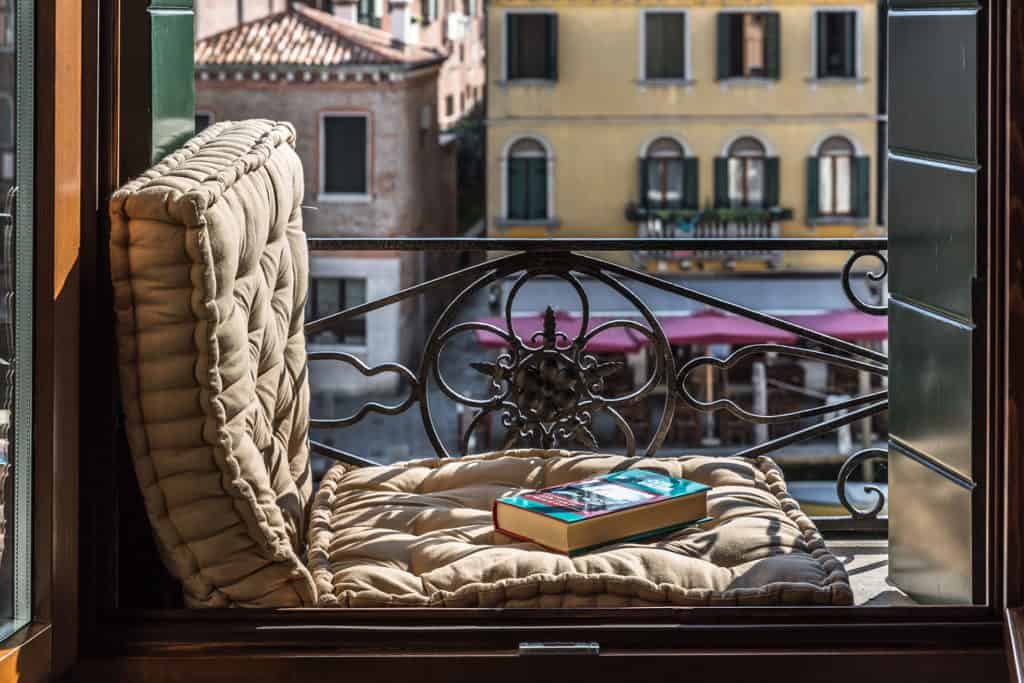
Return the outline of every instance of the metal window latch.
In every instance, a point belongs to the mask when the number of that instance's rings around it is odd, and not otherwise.
[[[599,642],[520,642],[518,652],[519,656],[556,655],[600,655],[600,649]]]

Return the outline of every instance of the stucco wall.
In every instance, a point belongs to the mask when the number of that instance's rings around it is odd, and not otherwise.
[[[722,7],[736,4],[670,0],[657,6],[687,9],[692,84],[650,86],[640,82],[642,5],[555,3],[547,7],[559,12],[559,79],[556,84],[523,85],[503,83],[503,28],[505,11],[523,4],[506,1],[490,3],[488,20],[491,49],[488,101],[488,219],[492,235],[631,236],[637,227],[625,218],[625,206],[639,197],[637,161],[645,144],[662,134],[679,138],[698,159],[700,205],[714,198],[714,160],[737,135],[752,134],[764,140],[770,155],[780,157],[780,206],[794,210],[794,219],[780,225],[786,236],[824,236],[876,234],[878,102],[876,4],[774,2],[763,7],[781,12],[781,80],[745,83],[716,81],[716,15]],[[871,217],[866,225],[806,225],[806,159],[819,142],[831,134],[844,134],[858,146],[858,153],[871,158]],[[561,222],[557,228],[499,227],[497,219],[502,216],[502,153],[509,141],[521,135],[538,135],[548,142],[555,156],[553,216]],[[831,5],[860,11],[860,77],[854,82],[812,82],[812,8]],[[788,253],[785,262],[789,267],[813,269],[839,267],[846,255]]]

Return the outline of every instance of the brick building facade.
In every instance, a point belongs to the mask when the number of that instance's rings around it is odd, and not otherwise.
[[[434,49],[447,56],[441,65],[433,105],[441,131],[447,130],[483,100],[485,88],[484,0],[410,0],[402,7],[411,20],[407,25],[410,30],[396,32],[389,6],[395,4],[380,0],[308,0],[310,6],[346,19],[363,23],[395,35],[403,42]],[[289,0],[195,0],[196,39],[201,40],[220,32],[288,9]]]
[[[397,43],[389,33],[297,4],[286,10],[199,40],[196,46],[196,111],[209,120],[268,118],[292,122],[297,131],[297,148],[305,170],[305,229],[310,236],[442,235],[455,226],[455,146],[442,144],[434,109],[443,54],[435,50]],[[416,255],[318,252],[311,257],[311,318],[388,294],[434,274],[433,264]],[[345,350],[359,355],[368,365],[408,358],[422,338],[430,309],[419,300],[373,312],[345,329],[310,338],[310,349]],[[315,392],[367,390],[330,372],[317,370]],[[381,376],[370,383],[370,389],[388,390],[396,378]]]

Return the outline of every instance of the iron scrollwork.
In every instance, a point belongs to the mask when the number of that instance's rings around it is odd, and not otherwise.
[[[657,426],[642,452],[654,457],[671,427],[679,400],[697,412],[725,411],[749,423],[776,424],[824,416],[822,421],[742,450],[734,455],[751,458],[812,438],[888,409],[888,392],[883,389],[840,401],[780,414],[750,412],[728,398],[697,399],[686,386],[691,372],[705,366],[727,369],[758,354],[777,354],[818,361],[883,377],[889,373],[886,354],[707,294],[684,285],[610,261],[554,247],[548,240],[514,254],[499,257],[410,287],[389,296],[308,323],[307,332],[320,332],[347,320],[425,293],[440,285],[461,282],[465,285],[446,305],[429,333],[418,372],[394,362],[370,367],[351,354],[327,352],[311,353],[309,359],[344,362],[366,376],[392,371],[408,382],[409,396],[392,406],[369,402],[349,417],[311,420],[313,427],[334,428],[352,425],[372,412],[395,416],[418,404],[424,429],[439,457],[453,456],[439,434],[428,392],[433,385],[444,398],[475,412],[458,437],[460,452],[467,452],[470,435],[485,421],[496,418],[506,431],[504,446],[529,445],[550,448],[574,445],[590,449],[599,448],[594,421],[602,413],[611,417],[630,457],[638,452],[636,437],[623,409],[663,388],[664,402]],[[756,344],[743,347],[723,359],[706,356],[693,359],[677,370],[673,350],[654,312],[625,283],[640,284],[789,332],[821,348],[807,348],[778,344]],[[456,335],[480,331],[494,334],[505,344],[493,359],[469,364],[487,382],[484,396],[472,396],[455,388],[442,371],[441,357]],[[541,278],[556,278],[568,283],[579,299],[580,313],[571,317],[571,326],[550,307],[544,312],[540,329],[520,335],[513,324],[513,303],[524,286]],[[625,369],[622,363],[605,360],[587,349],[596,336],[618,327],[643,340],[649,348],[652,368],[637,387],[620,396],[609,395],[609,378]],[[884,449],[865,449],[845,460],[837,478],[838,498],[854,520],[877,520],[885,504],[884,493],[878,486],[864,485],[877,498],[870,510],[858,509],[849,501],[846,488],[852,476],[865,461],[886,458]],[[478,321],[454,322],[470,297],[512,277],[500,325]],[[862,312],[884,316],[887,307],[866,303],[852,290],[853,265],[864,256],[877,259],[883,267],[865,276],[876,283],[888,276],[883,243],[877,247],[857,244],[842,270],[842,288],[853,305]],[[590,299],[581,279],[610,288],[628,303],[639,315],[592,324]],[[314,451],[359,466],[375,463],[316,442]]]
[[[856,262],[862,258],[867,257],[876,259],[881,264],[881,271],[868,271],[864,274],[871,282],[880,282],[888,276],[888,261],[883,251],[871,250],[861,250],[852,253],[844,265],[841,278],[842,286],[845,294],[854,307],[863,312],[873,315],[887,315],[888,307],[884,305],[876,305],[865,302],[853,291],[852,282],[852,269]]]

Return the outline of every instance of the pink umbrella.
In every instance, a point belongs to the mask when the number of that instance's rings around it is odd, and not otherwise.
[[[683,316],[660,316],[661,323],[669,342],[676,345],[734,344],[733,345],[775,342],[780,343],[794,343],[798,339],[797,335],[742,317],[728,314],[712,309],[706,309],[694,314]]]
[[[851,309],[829,311],[825,313],[787,316],[789,320],[822,333],[841,339],[851,341],[874,341],[888,339],[888,316],[878,316]]]

